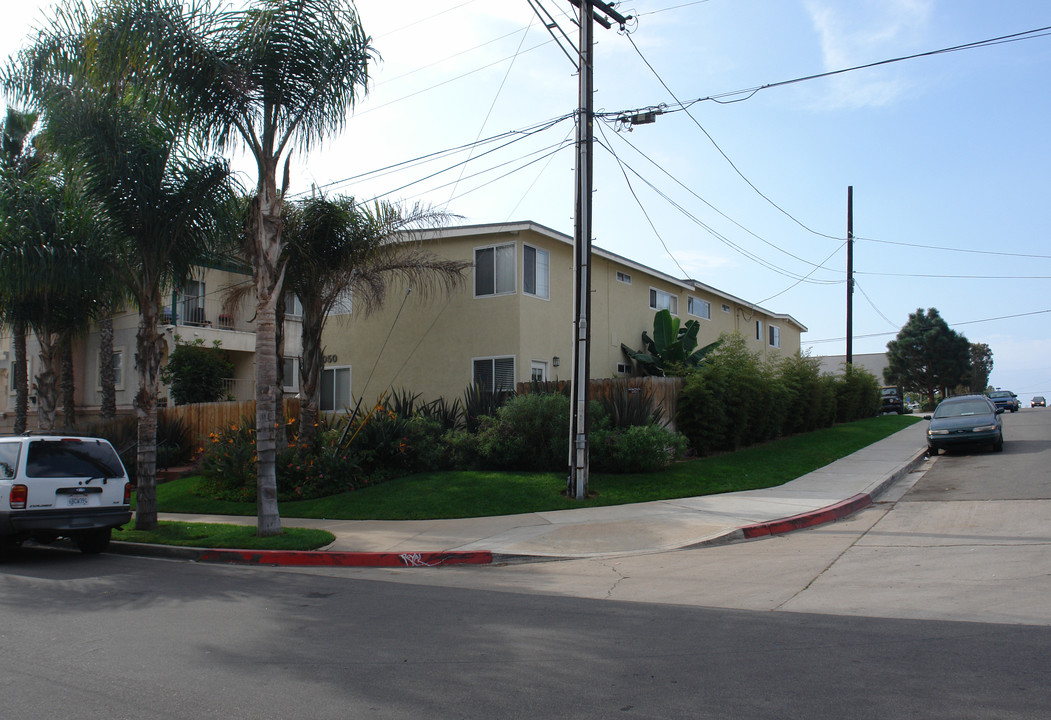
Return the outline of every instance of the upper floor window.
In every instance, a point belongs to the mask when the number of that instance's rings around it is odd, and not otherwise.
[[[780,330],[778,326],[768,325],[769,344],[771,347],[780,348]]]
[[[730,305],[726,304],[722,304],[722,311],[725,313],[730,313],[731,309]]]
[[[347,315],[352,314],[353,304],[352,290],[348,288],[337,297],[330,310],[328,315]]]
[[[755,323],[755,339],[760,341],[763,339],[762,326],[762,321],[756,320]]]
[[[649,305],[651,309],[658,310],[667,310],[674,315],[678,315],[678,296],[667,292],[653,288],[649,289]]]
[[[617,271],[616,276],[617,280],[626,284],[631,284],[632,280],[631,275],[625,272]]]
[[[711,306],[709,302],[693,297],[688,297],[688,314],[706,319],[711,319]]]
[[[285,318],[301,318],[303,314],[303,306],[297,295],[291,292],[285,292]]]
[[[549,252],[527,245],[523,245],[523,291],[527,294],[546,299],[550,298],[550,279]]]
[[[484,296],[515,293],[515,248],[514,243],[475,249],[475,297]]]

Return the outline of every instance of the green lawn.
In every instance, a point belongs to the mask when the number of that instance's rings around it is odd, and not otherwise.
[[[714,457],[684,461],[661,473],[632,475],[592,474],[589,484],[592,497],[581,502],[562,497],[566,482],[564,473],[529,473],[474,471],[450,471],[415,474],[371,487],[326,498],[280,503],[282,518],[376,519],[389,520],[476,517],[623,504],[745,490],[777,486],[823,466],[886,437],[920,419],[912,416],[882,416],[797,436]],[[159,512],[237,515],[256,515],[256,504],[221,501],[194,495],[198,480],[190,477],[160,485],[157,490]]]
[[[123,528],[113,531],[112,539],[118,541],[206,548],[221,548],[281,550],[308,550],[320,548],[333,542],[336,537],[329,531],[299,528],[285,528],[282,534],[274,537],[260,538],[255,535],[255,526],[240,526],[236,525],[174,522],[161,522],[155,531],[136,531],[133,521]]]

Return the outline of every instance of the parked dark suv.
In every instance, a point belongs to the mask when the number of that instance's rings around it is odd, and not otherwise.
[[[1005,390],[997,390],[989,393],[988,396],[997,408],[1002,408],[1016,413],[1020,408],[1020,403],[1017,397],[1013,392]]]
[[[50,542],[60,537],[71,538],[84,553],[98,553],[104,551],[108,545],[112,528],[126,524],[131,519],[130,502],[131,487],[124,466],[109,442],[101,438],[50,436],[2,436],[0,440],[0,544],[18,544],[30,538],[40,542]]]
[[[898,386],[885,386],[880,389],[881,397],[881,401],[880,414],[892,413],[899,414],[904,414],[906,411],[904,403],[904,392],[902,387]]]

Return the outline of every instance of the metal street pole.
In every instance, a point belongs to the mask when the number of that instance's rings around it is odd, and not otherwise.
[[[853,190],[852,186],[848,186],[847,203],[847,294],[846,317],[846,363],[852,365],[853,359],[852,324],[852,299],[854,286],[853,271],[853,219],[852,198]]]

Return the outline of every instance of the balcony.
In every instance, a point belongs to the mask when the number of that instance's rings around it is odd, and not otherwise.
[[[202,298],[192,297],[184,297],[175,304],[175,311],[174,315],[170,304],[162,310],[162,323],[168,325],[242,332],[255,332],[254,323],[248,320],[254,315],[254,308],[246,301],[232,308],[225,307],[220,299],[209,297]]]

